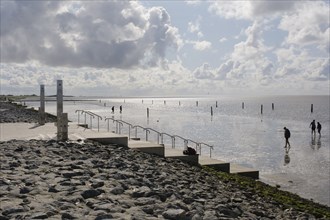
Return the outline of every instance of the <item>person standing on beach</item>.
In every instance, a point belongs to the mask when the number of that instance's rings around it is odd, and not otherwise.
[[[317,130],[319,135],[321,136],[321,131],[322,127],[320,123],[318,121],[317,123]]]
[[[288,144],[289,148],[290,148],[290,146],[289,139],[291,135],[290,130],[285,127],[284,128],[284,136],[286,140],[285,147],[286,149]]]
[[[112,106],[112,114],[114,114],[114,106]]]
[[[313,130],[311,130],[312,136],[314,134],[315,136],[315,131],[316,127],[315,120],[313,120],[310,125],[309,127]]]

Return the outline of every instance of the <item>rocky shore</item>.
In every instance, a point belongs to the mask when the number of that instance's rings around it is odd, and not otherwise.
[[[35,110],[31,108],[26,108],[23,106],[18,104],[7,102],[0,102],[0,123],[14,123],[18,122],[31,123],[38,123],[39,119],[38,111]],[[56,120],[56,116],[46,113],[45,123],[51,122],[55,122]]]
[[[27,141],[19,140],[13,140],[5,142],[0,142],[0,219],[142,219],[205,219],[210,220],[219,219],[326,219],[330,216],[320,214],[316,215],[306,210],[300,210],[281,203],[274,199],[262,195],[249,187],[244,187],[236,181],[221,178],[217,175],[202,168],[189,165],[177,160],[163,158],[133,150],[122,146],[110,145],[104,145],[93,142],[66,142],[34,140]],[[13,113],[20,114],[18,110]],[[24,114],[19,116],[25,118]]]

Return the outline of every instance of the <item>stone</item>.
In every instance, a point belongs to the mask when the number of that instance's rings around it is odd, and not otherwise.
[[[104,215],[100,215],[95,218],[95,220],[102,220],[109,219],[113,219],[113,216],[110,214],[102,214]]]
[[[85,199],[92,198],[96,197],[102,193],[102,191],[93,189],[89,189],[91,190],[87,190],[81,193],[81,196]]]
[[[104,182],[98,182],[94,183],[91,185],[93,188],[97,188],[102,187],[104,186]]]
[[[185,215],[185,210],[181,209],[170,209],[163,212],[162,216],[166,219],[173,219],[171,220],[183,219]]]
[[[139,188],[132,193],[132,197],[136,198],[139,197],[144,197],[147,193],[151,192],[151,189],[150,188],[146,186],[143,186]]]
[[[118,195],[123,193],[124,191],[124,189],[120,186],[118,186],[110,190],[110,194],[111,193],[115,195]]]
[[[26,194],[30,192],[32,190],[28,189],[30,188],[24,187],[20,189],[20,194]]]
[[[56,186],[51,186],[50,188],[49,186],[48,192],[56,193],[59,192],[55,187]]]
[[[63,213],[61,217],[63,219],[75,219],[77,218],[72,215],[68,213]]]
[[[9,207],[8,208],[4,208],[2,212],[2,214],[6,216],[17,213],[23,212],[26,210],[22,207],[17,207],[13,208]]]
[[[48,217],[48,215],[47,214],[42,212],[37,212],[39,213],[35,213],[31,215],[31,219],[47,219]]]

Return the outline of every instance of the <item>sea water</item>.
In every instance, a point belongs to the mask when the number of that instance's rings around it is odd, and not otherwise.
[[[237,97],[200,97],[178,98],[128,98],[80,97],[68,98],[64,103],[64,112],[67,112],[71,121],[78,121],[78,115],[81,124],[85,122],[85,117],[75,110],[87,110],[102,116],[103,120],[99,121],[101,129],[106,130],[109,122],[110,131],[115,131],[115,124],[111,120],[104,122],[105,117],[122,120],[131,124],[154,129],[159,132],[165,132],[172,135],[176,135],[199,142],[203,142],[214,147],[212,151],[212,158],[243,165],[260,171],[260,179],[266,183],[279,185],[283,189],[296,193],[301,196],[330,206],[330,173],[329,125],[330,121],[329,110],[329,96],[281,96],[277,97],[251,97],[247,98]],[[309,126],[313,119],[322,124],[321,135],[312,135]],[[285,149],[284,126],[291,130],[290,149]],[[45,110],[56,115],[56,102],[47,101]],[[157,133],[152,131],[148,135],[149,141],[158,142]],[[176,148],[183,148],[184,142],[179,137],[175,142]],[[208,157],[210,153],[209,147],[203,146],[201,154]],[[165,147],[171,147],[171,138],[164,136]],[[124,124],[120,131],[124,134],[128,134],[128,126]],[[138,134],[139,138],[145,138],[145,132],[139,128]],[[28,106],[39,107],[39,102],[27,102]],[[96,118],[91,122],[96,130],[97,122]],[[86,123],[90,123],[90,119],[87,114]],[[119,106],[122,106],[123,112],[119,113]],[[149,109],[149,119],[147,115],[147,109]],[[133,128],[131,136],[135,136]],[[112,107],[116,110],[112,114]],[[188,144],[195,148],[193,143]],[[313,112],[310,110],[313,104]]]

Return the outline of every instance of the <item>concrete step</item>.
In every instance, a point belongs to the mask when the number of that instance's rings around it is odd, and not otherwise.
[[[211,157],[200,156],[199,159],[199,163],[201,166],[205,166],[209,167],[218,171],[220,171],[224,172],[229,173],[230,169],[230,163],[226,162],[217,159],[209,158]]]
[[[245,167],[241,165],[231,163],[230,166],[230,174],[237,174],[242,176],[249,177],[255,179],[259,179],[259,171],[254,169]]]
[[[165,158],[169,158],[178,159],[182,161],[186,162],[193,165],[199,165],[198,160],[199,155],[198,154],[194,155],[187,155],[183,154],[183,150],[169,148],[165,148]]]
[[[165,155],[165,149],[164,145],[155,143],[147,142],[148,141],[132,140],[128,141],[128,147],[132,149],[138,150],[146,153],[158,155],[162,157],[166,156]]]

